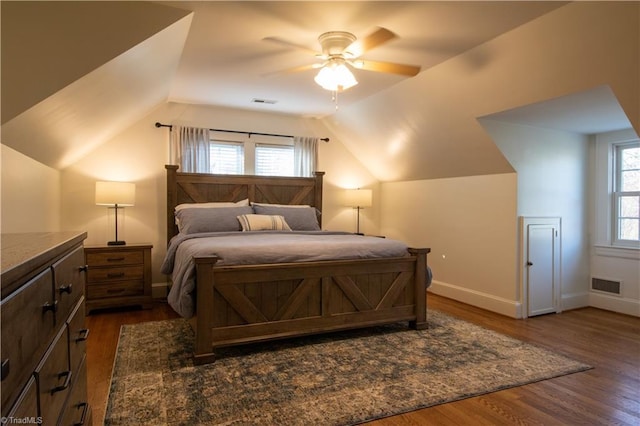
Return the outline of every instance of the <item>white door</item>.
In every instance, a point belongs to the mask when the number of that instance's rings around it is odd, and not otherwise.
[[[524,288],[526,300],[527,316],[532,316],[546,314],[553,312],[560,312],[560,218],[545,218],[541,219],[525,218],[525,224],[526,228],[524,246]]]

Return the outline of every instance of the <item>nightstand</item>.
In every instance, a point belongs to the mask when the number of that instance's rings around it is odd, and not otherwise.
[[[151,253],[152,245],[142,244],[129,244],[120,246],[85,246],[85,258],[87,267],[86,294],[86,310],[87,314],[94,309],[141,305],[145,309],[152,308],[151,277]]]

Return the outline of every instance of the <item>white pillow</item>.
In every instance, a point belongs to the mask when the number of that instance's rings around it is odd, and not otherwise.
[[[182,209],[187,208],[207,208],[228,207],[249,206],[249,200],[245,199],[237,202],[217,202],[195,203],[186,203],[178,205],[174,208],[176,212]]]
[[[255,206],[280,207],[302,208],[307,208],[312,207],[309,205],[301,205],[293,204],[295,205],[283,204],[278,204],[262,203],[250,202],[251,206]]]
[[[279,215],[244,214],[237,216],[243,231],[277,230],[287,231],[291,231],[291,229],[285,220],[283,216]]]

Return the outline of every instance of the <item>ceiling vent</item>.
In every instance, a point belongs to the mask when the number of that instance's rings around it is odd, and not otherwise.
[[[278,102],[275,100],[261,99],[257,98],[253,98],[251,102],[253,103],[264,104],[275,104]]]

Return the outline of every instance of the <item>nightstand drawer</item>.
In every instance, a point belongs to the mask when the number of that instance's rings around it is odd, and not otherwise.
[[[107,251],[91,252],[86,254],[86,259],[88,265],[95,266],[109,266],[128,265],[143,264],[144,260],[144,252],[141,250],[120,250],[118,251]]]
[[[142,264],[138,266],[118,267],[111,268],[99,267],[95,268],[92,266],[89,267],[87,280],[89,284],[99,282],[109,282],[129,280],[141,280],[144,276],[144,268]]]
[[[87,286],[87,297],[92,300],[97,299],[131,296],[144,295],[144,285],[143,281],[121,281],[119,282],[100,284],[91,284]]]
[[[152,307],[151,280],[151,251],[153,246],[148,244],[130,244],[119,246],[85,246],[85,257],[88,268],[86,286],[86,314],[95,309],[99,309],[138,305],[147,309]]]

